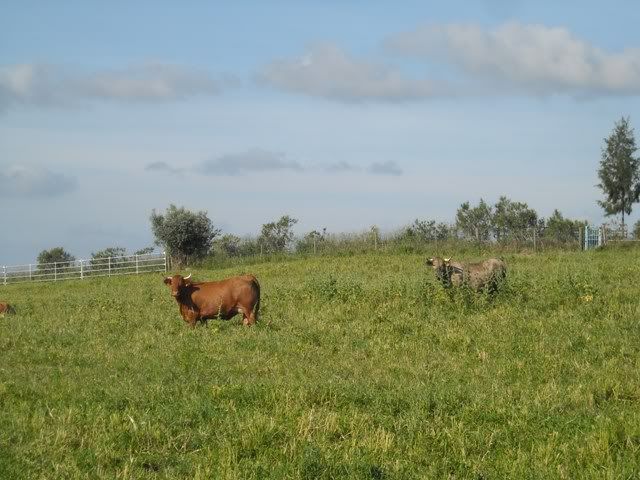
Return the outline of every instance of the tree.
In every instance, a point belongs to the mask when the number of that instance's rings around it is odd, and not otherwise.
[[[222,255],[230,257],[240,256],[241,246],[241,238],[237,236],[230,234],[226,234],[221,237],[213,241],[212,252],[215,255]]]
[[[640,240],[640,220],[639,220],[634,224],[633,235],[634,239],[639,240]]]
[[[182,207],[179,208],[171,204],[164,215],[156,213],[153,209],[150,219],[152,226],[152,230],[156,240],[156,244],[163,246],[168,254],[178,267],[188,264],[190,260],[202,258],[209,252],[214,238],[220,234],[220,230],[214,227],[206,212],[202,211],[194,213]]]
[[[606,216],[621,214],[623,232],[624,226],[625,214],[630,215],[633,204],[639,200],[640,194],[640,159],[633,156],[636,150],[634,134],[629,124],[629,119],[622,117],[615,125],[613,132],[605,141],[605,146],[603,147],[598,175],[600,182],[597,186],[601,188],[606,198],[597,202],[604,210]]]
[[[513,202],[505,196],[501,196],[494,207],[491,221],[494,234],[497,241],[509,239],[521,239],[526,238],[528,231],[538,226],[538,216],[536,211],[528,207],[527,203],[519,202]]]
[[[127,259],[121,258],[127,255],[126,249],[122,247],[110,247],[91,254],[92,259],[90,263],[92,268],[98,269],[107,268],[116,268],[122,266],[127,263]]]
[[[410,238],[413,237],[425,242],[429,242],[437,240],[446,240],[451,234],[449,225],[443,222],[436,223],[436,220],[424,220],[416,219],[413,224],[406,228],[405,234]]]
[[[546,220],[544,228],[543,236],[547,239],[555,241],[559,243],[567,243],[580,241],[580,227],[583,227],[586,223],[569,219],[564,217],[559,210],[555,209],[550,217]]]
[[[261,233],[258,239],[259,244],[263,246],[266,251],[272,253],[279,252],[283,252],[291,242],[294,236],[292,228],[298,221],[298,220],[287,215],[280,218],[277,222],[272,222],[262,225]]]
[[[45,250],[41,251],[37,258],[38,265],[45,264],[51,264],[56,263],[60,267],[65,267],[75,260],[75,257],[66,251],[61,247],[56,247],[49,250]]]
[[[154,247],[150,246],[149,247],[145,247],[134,252],[134,255],[146,255],[150,254],[154,252]]]
[[[477,207],[471,207],[468,201],[463,203],[456,212],[456,223],[458,227],[462,232],[465,237],[473,239],[477,241],[487,241],[490,237],[492,225],[492,209],[482,198]]]
[[[56,247],[49,250],[45,250],[41,251],[37,258],[38,266],[38,270],[43,274],[54,274],[70,266],[70,265],[76,258],[66,251],[61,247]]]
[[[296,247],[296,251],[302,253],[311,253],[309,252],[317,253],[317,247],[325,241],[326,237],[326,226],[321,230],[323,231],[314,230],[306,234],[302,239],[297,242]]]

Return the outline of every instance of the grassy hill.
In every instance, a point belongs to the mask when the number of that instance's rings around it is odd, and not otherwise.
[[[192,331],[184,324],[160,274],[0,287],[0,299],[14,303],[19,314],[0,318],[0,478],[241,478],[368,478],[375,479],[468,478],[472,479],[533,478],[638,478],[640,470],[640,250],[508,255],[508,284],[494,300],[464,291],[443,291],[424,264],[424,256],[399,254],[312,258],[193,272],[195,280],[216,279],[246,272],[257,274],[262,286],[262,317],[255,329],[240,326],[240,317],[228,322],[213,321]]]

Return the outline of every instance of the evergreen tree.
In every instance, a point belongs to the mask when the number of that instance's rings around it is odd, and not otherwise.
[[[456,224],[466,238],[473,239],[477,241],[486,241],[490,238],[492,226],[492,208],[482,198],[477,207],[471,207],[468,201],[463,203],[456,212]]]
[[[601,188],[606,198],[597,202],[604,210],[606,216],[621,214],[622,218],[621,224],[624,231],[625,216],[631,213],[633,204],[639,200],[640,192],[640,160],[633,155],[637,151],[633,130],[629,124],[629,119],[623,117],[615,125],[613,132],[605,141],[605,145],[602,150],[602,157],[598,174],[600,182],[597,186]]]

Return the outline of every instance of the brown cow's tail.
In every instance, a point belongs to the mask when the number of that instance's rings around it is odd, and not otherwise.
[[[257,299],[257,300],[253,308],[253,312],[256,323],[257,322],[259,318],[260,302],[260,286],[258,281],[256,277],[252,275],[251,287]]]

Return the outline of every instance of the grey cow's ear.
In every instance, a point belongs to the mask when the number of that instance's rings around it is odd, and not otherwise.
[[[426,265],[431,266],[433,266],[433,263],[434,259],[432,258],[428,258],[426,261]]]

